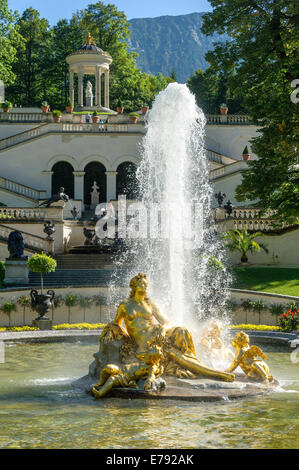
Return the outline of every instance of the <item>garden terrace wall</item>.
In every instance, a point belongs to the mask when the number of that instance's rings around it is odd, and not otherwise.
[[[231,289],[231,299],[235,302],[240,305],[231,315],[233,325],[234,324],[242,324],[247,323],[256,325],[260,324],[273,326],[277,325],[277,316],[273,315],[267,307],[274,305],[283,305],[287,306],[290,302],[295,302],[299,304],[299,297],[268,293],[255,291],[235,289]],[[245,311],[241,306],[241,303],[247,299],[253,302],[261,301],[265,303],[266,308],[260,313],[252,311]]]
[[[36,318],[38,314],[27,307],[25,311],[25,324],[23,321],[23,307],[17,304],[17,300],[20,297],[30,295],[30,289],[19,288],[21,289],[5,289],[0,291],[0,301],[1,305],[9,301],[13,301],[17,306],[17,311],[11,313],[10,326],[31,326],[32,320]],[[86,308],[85,315],[85,322],[94,324],[103,322],[106,323],[110,321],[115,317],[116,313],[115,309],[111,308],[105,304],[97,306],[94,302],[91,308]],[[88,297],[101,296],[106,297],[108,293],[108,287],[96,287],[70,288],[59,288],[55,289],[56,296],[61,296],[65,298],[66,294],[71,293],[77,296]],[[69,308],[64,304],[49,312],[48,317],[53,318],[53,324],[56,325],[64,323],[68,323]],[[78,305],[70,308],[71,313],[70,318],[70,323],[84,323],[84,309]],[[5,327],[9,326],[9,317],[0,310],[0,327]],[[128,296],[129,292],[128,289],[124,288],[124,297]]]

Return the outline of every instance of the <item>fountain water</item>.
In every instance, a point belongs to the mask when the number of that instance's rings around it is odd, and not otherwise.
[[[135,207],[142,238],[133,238],[136,231],[136,218],[130,222],[127,232],[126,249],[117,262],[113,280],[111,286],[112,299],[117,303],[118,295],[115,287],[117,278],[121,277],[127,285],[130,278],[138,272],[148,273],[152,296],[175,324],[191,324],[195,314],[197,318],[223,315],[225,303],[227,299],[227,288],[230,278],[224,266],[224,251],[217,237],[211,210],[212,187],[209,182],[209,164],[204,149],[204,136],[205,118],[203,113],[196,104],[194,96],[185,85],[173,83],[157,96],[147,119],[147,132],[142,144],[142,160],[137,173],[139,199],[143,205]],[[128,264],[133,267],[125,275],[118,271]]]

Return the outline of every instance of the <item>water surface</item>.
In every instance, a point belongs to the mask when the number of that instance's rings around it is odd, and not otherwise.
[[[246,448],[257,449],[262,448],[275,449],[299,448],[299,366],[291,362],[290,352],[282,348],[262,348],[267,352],[271,373],[281,381],[283,389],[268,396],[244,399],[239,401],[224,401],[213,403],[197,403],[177,401],[106,399],[98,401],[71,386],[72,381],[86,374],[94,352],[98,349],[97,344],[78,343],[38,344],[20,344],[6,347],[6,362],[0,365],[0,448],[81,448],[146,448]]]

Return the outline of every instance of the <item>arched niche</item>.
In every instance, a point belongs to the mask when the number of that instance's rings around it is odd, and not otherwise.
[[[84,202],[88,207],[91,203],[91,193],[94,182],[96,182],[99,189],[99,203],[108,202],[106,201],[107,187],[107,183],[106,170],[105,166],[101,163],[94,161],[87,164],[84,169],[85,173],[84,180]]]
[[[117,197],[120,195],[126,195],[127,199],[137,199],[137,187],[138,189],[136,175],[137,168],[136,164],[131,162],[127,161],[120,164],[117,168],[117,172],[116,187]]]
[[[60,187],[64,187],[65,192],[70,198],[74,199],[74,177],[73,173],[74,171],[73,167],[69,162],[61,161],[54,164],[52,168],[52,195],[57,194],[59,191]]]

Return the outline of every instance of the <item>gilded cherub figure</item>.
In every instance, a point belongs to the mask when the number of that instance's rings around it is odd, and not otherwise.
[[[274,379],[270,372],[268,365],[262,360],[267,357],[257,345],[249,346],[249,337],[245,332],[240,332],[236,334],[232,344],[237,350],[236,353],[235,358],[231,366],[227,372],[233,372],[239,366],[248,377],[258,380],[262,380],[264,384],[265,383],[273,382]]]
[[[138,388],[137,382],[140,380],[145,380],[143,388],[146,390],[150,390],[156,378],[158,378],[163,374],[164,370],[160,363],[162,356],[161,348],[155,347],[152,349],[136,356],[139,362],[125,365],[121,368],[113,364],[109,364],[104,367],[101,372],[99,383],[92,387],[92,393],[95,398],[102,398],[114,387],[119,387]]]
[[[212,320],[201,332],[201,337],[199,345],[204,354],[211,358],[217,358],[223,360],[232,360],[234,356],[233,351],[224,344],[223,337],[224,326],[217,320]]]

